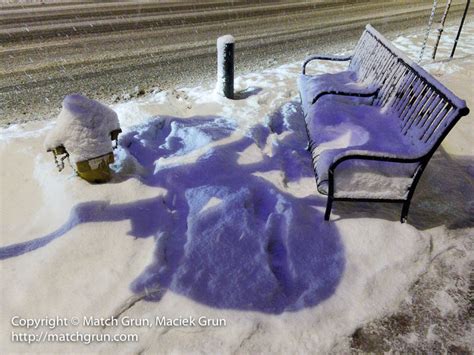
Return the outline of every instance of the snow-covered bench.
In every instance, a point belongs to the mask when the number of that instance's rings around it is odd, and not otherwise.
[[[344,83],[331,79],[331,74],[316,80],[316,87],[309,87],[311,81],[306,78],[299,80],[302,102],[306,97],[305,117],[318,191],[328,196],[325,220],[329,219],[333,201],[370,201],[403,203],[401,222],[406,220],[411,199],[424,168],[444,138],[460,118],[469,113],[466,103],[441,84],[432,76],[402,53],[372,27],[368,25],[357,47],[347,72],[332,74],[332,78],[348,77],[352,75],[353,81]],[[366,95],[371,85],[377,87],[371,102],[363,101],[358,96]]]

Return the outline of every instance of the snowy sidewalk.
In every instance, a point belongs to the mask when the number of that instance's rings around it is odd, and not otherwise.
[[[452,274],[467,278],[469,262],[473,258],[472,245],[465,240],[472,236],[473,180],[473,127],[471,115],[462,119],[430,163],[412,202],[409,225],[398,223],[398,206],[363,204],[337,205],[332,223],[322,221],[326,197],[317,194],[309,155],[305,150],[306,134],[296,88],[297,63],[235,79],[240,99],[232,101],[214,95],[212,89],[200,87],[163,92],[115,106],[123,129],[112,183],[94,186],[74,176],[70,169],[58,175],[51,157],[43,151],[42,143],[52,124],[44,121],[0,130],[0,151],[5,167],[1,173],[1,237],[0,246],[2,295],[0,342],[7,352],[38,351],[171,352],[296,352],[348,351],[349,337],[361,326],[396,311],[410,296],[411,285],[427,272],[438,254],[451,249],[461,250],[458,262],[452,262]],[[140,342],[79,344],[41,342],[29,345],[11,341],[11,332],[28,331],[11,326],[11,318],[16,315],[27,318],[62,317],[128,317],[153,321],[156,317],[225,320],[225,327],[210,324],[185,327],[144,326],[92,327],[84,325],[54,329],[50,333],[79,332],[99,334],[137,334]],[[458,50],[459,59],[426,66],[474,109],[472,88],[474,55],[473,26],[468,25]],[[394,41],[412,55],[418,37]],[[337,69],[339,65],[322,63],[316,69],[319,73]],[[457,309],[447,301],[436,304],[444,312],[453,312]],[[444,45],[442,41],[438,56],[442,56]],[[35,334],[47,329],[27,330]],[[464,347],[473,341],[466,336]]]

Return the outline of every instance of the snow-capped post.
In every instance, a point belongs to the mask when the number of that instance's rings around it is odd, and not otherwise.
[[[217,93],[226,97],[226,98],[233,99],[234,95],[234,47],[235,41],[233,36],[229,35],[218,37],[217,42],[217,66],[218,64],[217,73]]]

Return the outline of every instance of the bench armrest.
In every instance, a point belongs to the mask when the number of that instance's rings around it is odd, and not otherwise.
[[[306,69],[306,65],[310,62],[314,60],[320,60],[339,61],[347,61],[351,60],[352,56],[353,55],[346,56],[342,56],[322,55],[312,55],[314,56],[310,56],[305,59],[302,65],[302,74],[305,74]]]
[[[366,89],[362,88],[361,87],[360,91],[356,91],[350,92],[333,90],[320,92],[316,97],[314,97],[311,104],[314,104],[317,100],[323,96],[328,95],[353,96],[351,97],[366,97],[377,96],[379,92],[380,88],[378,87],[375,88],[371,87]]]

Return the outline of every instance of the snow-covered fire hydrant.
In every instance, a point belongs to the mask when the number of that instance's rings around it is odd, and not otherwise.
[[[57,119],[56,125],[46,138],[45,143],[46,150],[53,153],[60,172],[64,168],[64,159],[69,158],[74,169],[80,177],[90,182],[105,182],[110,180],[111,176],[109,165],[114,162],[113,149],[117,146],[118,136],[121,131],[117,115],[112,109],[99,102],[78,94],[72,94],[65,97],[62,104],[62,109]],[[111,144],[115,140],[115,147]]]

